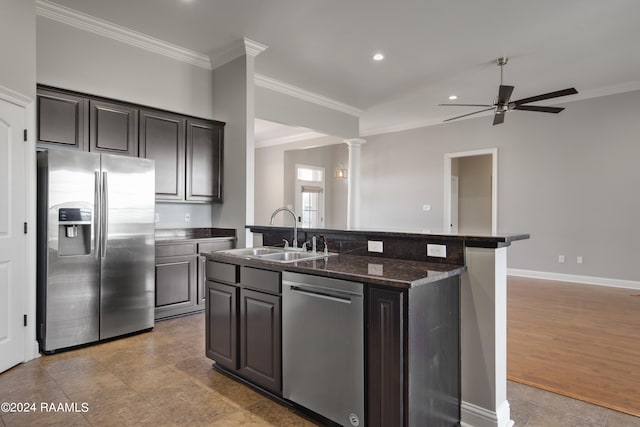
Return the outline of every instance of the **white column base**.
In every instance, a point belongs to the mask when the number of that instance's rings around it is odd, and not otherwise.
[[[461,405],[461,427],[510,427],[514,426],[514,421],[510,419],[510,405],[506,399],[499,407],[497,412],[490,411],[486,409],[470,403],[463,401]]]

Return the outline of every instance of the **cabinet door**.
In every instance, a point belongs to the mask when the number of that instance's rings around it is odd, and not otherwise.
[[[217,363],[226,368],[232,370],[238,370],[237,328],[238,312],[237,306],[239,287],[233,286],[211,281],[207,281],[206,320],[206,355]]]
[[[240,336],[241,358],[240,371],[241,375],[256,384],[276,393],[280,394],[282,389],[281,372],[282,359],[281,354],[281,297],[254,291],[242,288],[241,293],[240,316],[241,327]]]
[[[187,169],[186,184],[186,201],[222,202],[222,170],[223,148],[223,126],[210,122],[191,120],[187,120],[187,138],[186,165]]]
[[[185,119],[179,116],[168,113],[146,110],[141,110],[139,131],[140,157],[155,160],[155,189],[157,201],[169,201],[184,200],[185,192]]]
[[[206,257],[202,255],[199,255],[198,271],[197,304],[203,305],[205,303],[206,295]],[[210,252],[227,249],[231,249],[235,246],[232,239],[216,242],[212,242],[198,243],[197,249],[197,253],[201,254],[206,252]]]
[[[164,257],[156,259],[155,273],[156,283],[155,297],[156,319],[182,314],[186,313],[193,310],[196,303],[196,288],[197,256]]]
[[[368,365],[368,425],[372,427],[398,427],[403,425],[403,338],[402,334],[403,322],[403,296],[402,292],[370,288],[368,308],[369,315]]]
[[[37,146],[44,147],[66,148],[80,150],[87,150],[86,144],[88,137],[88,113],[87,100],[82,97],[48,90],[38,89],[37,94]]]
[[[123,104],[110,103],[96,100],[90,100],[90,144],[89,151],[134,156],[138,156],[138,111],[136,108]]]

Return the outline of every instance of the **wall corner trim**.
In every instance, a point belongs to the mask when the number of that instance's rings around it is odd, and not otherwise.
[[[102,36],[180,61],[212,71],[211,61],[207,55],[176,45],[172,44],[156,38],[87,14],[82,13],[70,8],[62,6],[47,0],[36,0],[36,15]]]

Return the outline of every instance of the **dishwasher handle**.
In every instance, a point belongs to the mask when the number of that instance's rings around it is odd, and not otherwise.
[[[351,299],[353,295],[343,295],[345,296],[337,295],[333,295],[326,293],[307,288],[307,287],[303,288],[298,286],[290,285],[291,291],[300,294],[312,297],[320,298],[347,304],[351,304]]]

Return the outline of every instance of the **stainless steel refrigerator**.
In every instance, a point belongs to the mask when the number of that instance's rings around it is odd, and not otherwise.
[[[38,338],[41,351],[47,353],[66,348],[98,341],[152,328],[154,324],[154,246],[155,174],[153,161],[139,158],[63,150],[49,150],[38,153],[38,285],[37,306]]]

